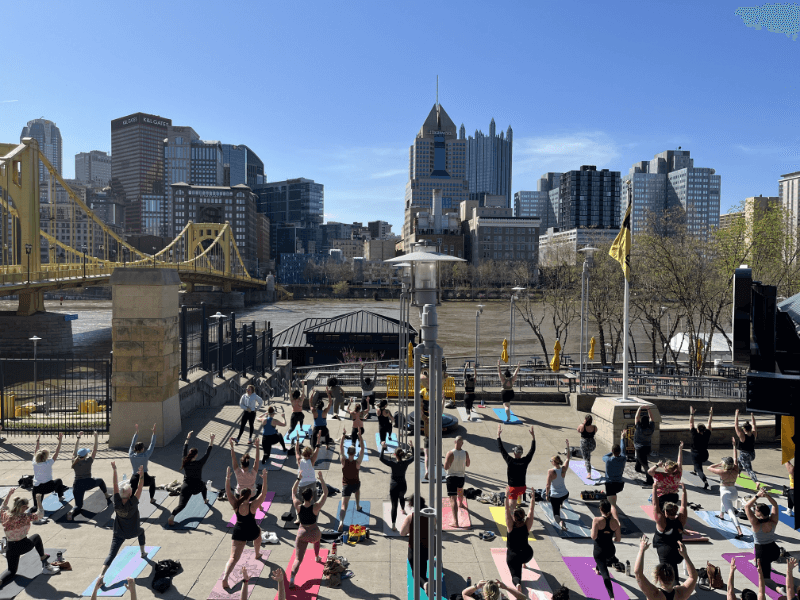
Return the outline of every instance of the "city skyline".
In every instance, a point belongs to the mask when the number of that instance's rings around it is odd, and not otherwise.
[[[204,10],[187,11],[181,2],[163,7],[158,23],[142,15],[126,15],[126,28],[138,32],[130,41],[113,33],[122,13],[104,4],[86,3],[79,13],[62,6],[10,7],[9,22],[23,24],[32,18],[68,30],[93,31],[82,39],[80,51],[93,54],[106,85],[89,88],[70,75],[79,49],[63,48],[57,35],[9,65],[0,99],[0,140],[15,141],[25,123],[41,116],[58,124],[64,140],[64,177],[73,177],[75,153],[111,150],[109,121],[136,112],[165,115],[202,133],[203,138],[247,145],[262,158],[270,182],[305,176],[326,185],[326,221],[387,220],[400,231],[410,135],[436,100],[436,75],[440,75],[439,98],[456,124],[464,123],[467,131],[483,128],[491,120],[514,129],[513,192],[536,189],[538,178],[547,171],[564,172],[589,164],[626,173],[632,163],[667,149],[688,148],[723,179],[720,210],[723,214],[750,195],[777,195],[780,175],[800,169],[800,146],[784,121],[798,106],[798,95],[782,75],[796,69],[800,47],[785,36],[749,28],[736,13],[738,2],[717,2],[707,6],[677,0],[669,12],[657,5],[611,5],[598,16],[576,1],[543,6],[457,4],[452,27],[438,34],[442,48],[461,42],[461,51],[432,57],[423,43],[429,34],[414,27],[414,10],[358,3],[334,10],[318,2],[299,7],[253,4],[234,6],[215,20],[215,35],[236,37],[251,60],[241,66],[223,61],[209,50],[172,45],[168,34],[171,21],[202,31]],[[174,86],[178,63],[187,74],[209,65],[226,69],[226,79],[247,81],[248,95],[196,94],[192,86]],[[462,32],[492,20],[507,23],[491,54],[463,44]],[[60,94],[45,94],[28,79],[45,60],[62,76]],[[474,85],[475,69],[491,73],[503,86]],[[281,24],[268,41],[255,34],[264,20]],[[252,76],[252,65],[264,65],[271,73],[263,82]],[[22,26],[10,28],[10,44],[24,44]],[[674,46],[676,31],[681,37],[680,53],[654,51]],[[568,49],[556,42],[565,35],[577,33]],[[535,42],[522,34],[540,23]],[[124,66],[119,56],[135,56],[137,63]],[[325,31],[338,31],[336,36],[315,36]],[[308,44],[292,42],[301,34]]]

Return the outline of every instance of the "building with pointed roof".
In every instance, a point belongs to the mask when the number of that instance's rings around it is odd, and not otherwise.
[[[503,196],[506,200],[505,207],[512,208],[511,199],[513,132],[510,125],[505,132],[496,133],[496,126],[495,121],[492,117],[488,135],[484,135],[482,131],[476,129],[474,137],[466,138],[466,177],[468,182],[471,199],[477,199],[481,195]],[[459,139],[464,139],[465,129],[463,123],[460,129]]]

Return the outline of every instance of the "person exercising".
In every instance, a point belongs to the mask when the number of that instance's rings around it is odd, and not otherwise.
[[[591,537],[594,541],[593,557],[596,564],[595,573],[601,576],[610,599],[614,600],[614,593],[608,567],[618,562],[615,549],[615,542],[621,541],[621,527],[619,522],[612,513],[612,504],[607,500],[602,500],[599,505],[601,516],[595,517],[592,522]]]
[[[506,422],[511,422],[511,402],[514,397],[514,393],[513,386],[518,376],[520,369],[520,364],[519,361],[513,374],[513,375],[507,367],[504,372],[501,369],[501,362],[498,358],[497,368],[501,386],[501,401],[506,413]]]
[[[709,410],[707,425],[700,424],[696,428],[694,423],[695,411],[694,407],[690,406],[690,431],[692,438],[691,458],[694,468],[693,474],[697,476],[703,481],[705,490],[709,490],[709,483],[703,471],[703,463],[709,459],[708,446],[711,437],[713,413],[713,406]]]
[[[454,443],[454,448],[449,451],[446,456],[444,465],[447,475],[446,479],[447,493],[450,500],[454,524],[456,528],[460,528],[458,520],[458,503],[466,511],[468,511],[463,493],[466,473],[466,468],[470,466],[470,460],[469,453],[463,449],[463,437],[457,436]]]
[[[513,457],[509,455],[505,449],[501,439],[502,429],[502,425],[498,424],[497,437],[497,444],[503,458],[507,465],[507,489],[505,502],[506,508],[506,512],[509,512],[519,501],[524,495],[527,489],[526,484],[526,479],[527,469],[531,461],[536,450],[536,443],[534,427],[532,425],[529,431],[531,435],[531,445],[527,454],[523,457],[523,447],[518,445],[513,448]]]

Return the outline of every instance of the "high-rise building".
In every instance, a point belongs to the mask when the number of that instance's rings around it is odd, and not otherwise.
[[[513,133],[510,125],[505,133],[496,134],[496,124],[492,118],[489,129],[489,135],[484,135],[482,131],[476,130],[475,136],[466,138],[466,175],[469,185],[469,190],[472,194],[484,192],[491,195],[500,195],[506,198],[505,206],[511,208],[512,157],[513,139]],[[464,141],[465,129],[462,123],[459,133],[459,139]]]
[[[90,184],[99,187],[104,187],[109,185],[111,179],[112,161],[112,157],[108,153],[96,150],[88,152],[82,152],[75,155],[75,179],[85,184]]]
[[[392,229],[392,225],[387,222],[378,220],[380,221],[368,222],[368,228],[371,240],[383,240],[393,238]]]
[[[253,189],[258,185],[266,183],[263,161],[247,146],[242,144],[238,145],[222,144],[223,158],[223,180],[225,185],[233,185],[244,184]]]
[[[780,202],[789,220],[791,230],[795,232],[795,237],[800,229],[800,171],[782,175],[778,182]]]
[[[218,141],[211,141],[193,140],[191,144],[191,170],[190,177],[192,185],[213,186],[218,186],[223,184],[223,159],[222,144]]]
[[[320,227],[324,218],[324,185],[305,178],[298,178],[283,181],[264,183],[255,186],[253,190],[258,197],[257,204],[259,212],[266,214],[270,222],[271,255],[279,260],[282,253],[293,253],[300,249],[303,253],[313,254],[320,250],[322,239],[322,231]],[[293,231],[282,231],[289,228]]]
[[[558,191],[561,173],[548,172],[539,179],[537,186],[537,191],[519,191],[514,194],[514,216],[522,218],[536,217],[540,219],[540,228],[543,232],[549,227],[557,227],[556,215],[550,197],[550,192],[554,189]]]
[[[619,227],[620,176],[620,172],[606,169],[598,171],[595,166],[583,165],[580,169],[563,173],[560,177],[558,198],[559,198],[559,217],[558,221],[560,229],[571,229],[584,227],[606,229]]]
[[[538,253],[540,222],[539,217],[512,217],[513,209],[505,206],[505,198],[501,196],[495,205],[475,206],[467,202],[461,215],[468,217],[462,223],[462,228],[465,232],[465,256],[475,267],[486,261],[493,260],[526,261],[535,266],[538,261]]]
[[[40,118],[29,121],[22,131],[20,137],[20,141],[24,138],[33,138],[38,142],[39,150],[56,170],[61,176],[63,164],[62,159],[63,155],[62,144],[62,137],[59,129],[55,123],[44,118]],[[40,161],[39,174],[40,183],[49,181],[49,174]]]
[[[421,211],[431,211],[434,190],[441,190],[442,214],[458,213],[461,202],[469,199],[469,184],[466,178],[467,168],[467,140],[457,138],[455,125],[442,107],[437,102],[432,108],[409,150],[409,180],[406,185],[405,198],[405,216],[402,235],[404,240],[404,252],[410,251],[415,215]]]
[[[634,164],[627,175],[623,179],[619,210],[622,216],[626,210],[628,202],[627,182],[631,180],[633,189],[632,220],[632,231],[635,233],[647,227],[649,215],[661,215],[667,210],[680,209],[686,221],[688,231],[694,235],[706,236],[711,227],[719,227],[721,178],[712,168],[695,168],[689,151],[677,150],[664,151],[658,154],[650,161],[641,161]]]
[[[142,233],[146,231],[160,231],[164,220],[163,212],[165,192],[164,140],[172,123],[170,119],[144,113],[137,113],[111,121],[112,176],[111,181],[112,195],[125,206],[125,230],[134,233]]]

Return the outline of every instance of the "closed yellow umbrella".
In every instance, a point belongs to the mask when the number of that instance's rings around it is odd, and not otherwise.
[[[408,345],[407,358],[407,363],[408,367],[413,367],[414,365],[413,350],[413,345],[410,341]]]
[[[501,356],[501,360],[506,363],[510,362],[509,361],[508,348],[508,343],[507,339],[504,339],[502,343],[503,350],[502,351]]]
[[[703,342],[699,337],[697,340],[697,371],[701,370],[703,361],[702,355],[703,351]]]
[[[557,372],[560,370],[560,354],[561,348],[560,341],[557,339],[554,346],[554,354],[552,359],[550,365],[552,371]]]
[[[588,359],[590,360],[594,360],[595,342],[596,344],[595,338],[591,337],[590,341],[590,345],[588,353]]]

